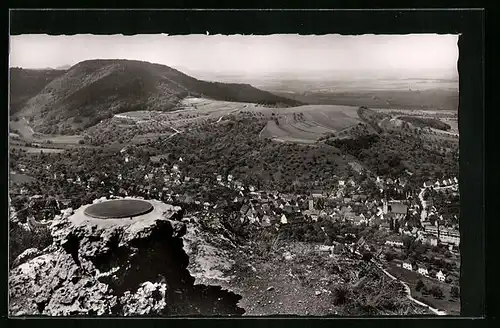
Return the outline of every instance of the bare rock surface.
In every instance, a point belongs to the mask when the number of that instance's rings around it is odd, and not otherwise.
[[[50,227],[53,243],[37,256],[11,269],[9,283],[9,314],[18,316],[39,315],[63,316],[72,315],[108,315],[112,316],[165,315],[238,315],[245,312],[236,305],[241,297],[215,286],[194,285],[194,279],[187,270],[189,259],[183,249],[182,237],[186,231],[186,226],[181,221],[182,209],[156,201],[148,200],[155,208],[152,212],[132,218],[118,219],[97,219],[84,215],[85,205],[75,211],[67,210],[54,219]]]
[[[40,255],[41,255],[40,249],[39,251],[38,248],[28,248],[18,256],[16,258],[12,263],[12,267],[16,267]]]

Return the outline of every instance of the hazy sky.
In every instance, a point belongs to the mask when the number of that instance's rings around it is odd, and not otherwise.
[[[347,36],[335,35],[313,36],[285,35],[253,36],[231,35],[233,36],[209,35],[170,36],[160,34],[131,36],[115,35],[103,36],[85,35],[65,36],[31,35],[11,36],[10,41],[10,67],[36,68],[57,67],[90,59],[135,59],[198,71],[211,71],[219,73],[240,72],[250,74],[262,74],[272,72],[303,72],[321,70],[344,70],[409,71],[456,70],[458,55],[458,35],[415,34],[407,35],[375,35]]]

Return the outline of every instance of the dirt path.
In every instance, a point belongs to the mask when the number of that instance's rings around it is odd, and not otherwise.
[[[421,220],[424,220],[427,216],[427,202],[424,200],[423,195],[426,189],[425,188],[421,188],[421,190],[419,194],[418,193],[418,197],[422,206],[421,216]]]

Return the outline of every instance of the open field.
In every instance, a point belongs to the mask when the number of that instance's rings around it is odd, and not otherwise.
[[[435,119],[449,125],[450,129],[446,131],[430,127],[425,127],[430,133],[431,131],[432,136],[427,136],[427,139],[431,139],[451,141],[458,141],[459,132],[457,111],[453,110],[424,110],[402,109],[378,108],[371,108],[369,109],[379,113],[391,115],[394,119],[398,120],[402,116],[412,117],[426,119]]]
[[[163,137],[172,135],[172,133],[147,133],[143,134],[137,135],[132,138],[131,143],[136,144],[140,144],[149,142],[153,140],[155,140],[160,137]]]
[[[291,141],[307,143],[313,143],[323,136],[332,133],[336,133],[343,130],[361,123],[361,120],[357,117],[356,108],[348,106],[313,105],[288,108],[279,110],[279,117],[276,122],[275,120],[269,121],[266,127],[261,134],[261,137],[268,138],[275,138],[287,141]]]
[[[401,90],[363,90],[341,91],[336,90],[325,92],[290,92],[276,91],[268,89],[275,94],[311,104],[338,105],[363,106],[374,108],[409,109],[438,110],[458,110],[458,90],[453,90],[430,89],[417,91]]]
[[[35,180],[34,178],[28,175],[20,173],[10,173],[9,178],[10,176],[10,183],[16,184],[19,183],[25,183],[34,182]]]
[[[34,132],[32,128],[29,125],[27,121],[23,118],[16,121],[10,121],[9,126],[10,130],[13,131],[17,131],[18,134],[22,137],[28,139],[33,139]]]
[[[29,142],[49,142],[54,144],[65,145],[77,145],[84,137],[80,135],[47,135],[34,132],[25,118],[20,118],[18,121],[9,121],[9,127],[11,131],[17,131],[19,135],[19,138]]]
[[[276,141],[300,143],[314,143],[324,136],[331,134],[346,133],[350,136],[350,130],[363,122],[358,116],[357,107],[351,106],[329,105],[308,105],[280,108],[274,108],[256,104],[214,100],[203,98],[186,97],[174,111],[163,112],[134,111],[117,114],[111,120],[115,122],[108,126],[107,119],[97,126],[104,124],[101,128],[113,134],[122,134],[117,132],[116,126],[128,130],[132,127],[136,129],[130,143],[142,143],[160,137],[167,137],[184,131],[197,124],[203,123],[209,120],[216,124],[223,124],[227,115],[236,114],[240,112],[250,113],[268,120],[266,127],[260,133],[260,138],[270,138]],[[398,115],[422,117],[431,117],[439,119],[455,120],[456,111],[433,111],[392,109],[385,107],[374,111],[390,114],[394,118],[387,128],[394,129],[402,129],[393,123],[403,122],[397,119]],[[453,128],[449,131],[437,131],[433,134],[433,138],[453,139],[456,133]],[[109,140],[108,136],[102,141]]]
[[[162,137],[169,137],[189,129],[194,125],[210,121],[214,124],[223,124],[227,115],[245,112],[268,120],[266,127],[260,132],[260,137],[272,139],[276,141],[311,144],[317,142],[321,138],[331,134],[346,133],[362,122],[357,113],[358,107],[352,106],[330,105],[306,105],[291,107],[275,108],[257,104],[215,100],[203,98],[185,97],[178,106],[171,111],[133,111],[116,114],[112,118],[103,120],[99,123],[85,132],[86,138],[93,141],[90,145],[117,142],[130,142],[136,144],[141,144]],[[11,131],[20,133],[19,141],[36,142],[40,147],[51,148],[67,148],[88,146],[86,141],[84,146],[79,144],[84,135],[63,135],[57,136],[34,133],[31,127],[23,117],[16,122],[11,122]],[[433,117],[451,123],[452,129],[448,131],[432,131],[433,138],[452,140],[458,136],[456,116],[456,111],[436,111],[391,109],[386,107],[374,110],[389,114],[396,118],[400,115],[422,117]],[[40,152],[37,147],[29,152]],[[25,146],[21,142],[18,146]]]
[[[453,300],[450,295],[451,284],[441,282],[433,278],[423,276],[414,271],[410,271],[397,266],[392,263],[385,267],[387,271],[399,279],[407,283],[411,289],[411,293],[414,298],[423,302],[435,308],[443,310],[452,315],[460,315],[460,300]],[[429,288],[433,286],[437,286],[442,290],[444,297],[440,299],[435,298],[431,295],[424,295],[415,289],[418,280],[422,280],[425,285]]]
[[[42,141],[48,141],[55,144],[72,144],[74,145],[79,143],[79,141],[83,139],[83,136],[79,135],[65,135],[51,136],[47,136],[43,135],[38,139]]]
[[[15,147],[24,150],[28,153],[33,154],[42,153],[40,152],[47,153],[60,153],[65,151],[65,149],[55,148],[45,148],[27,147]]]

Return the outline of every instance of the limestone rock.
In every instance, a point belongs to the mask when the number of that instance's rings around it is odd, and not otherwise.
[[[152,212],[129,219],[95,219],[84,214],[85,205],[74,212],[70,209],[55,218],[50,226],[53,244],[44,249],[42,253],[11,270],[9,282],[10,315],[38,315],[65,316],[72,315],[169,315],[224,314],[240,314],[244,312],[235,305],[241,297],[214,287],[200,285],[194,286],[194,279],[187,270],[189,259],[183,249],[182,237],[187,229],[182,221],[182,208],[150,200],[154,208]],[[27,259],[37,252],[31,251],[22,257]]]
[[[37,248],[30,248],[28,249],[27,249],[16,258],[13,262],[12,267],[16,267],[42,254],[41,253]]]
[[[165,297],[167,288],[165,283],[152,283],[148,281],[140,285],[139,289],[134,293],[127,291],[120,299],[120,303],[125,304],[123,308],[123,316],[138,315],[161,315],[166,307]]]

